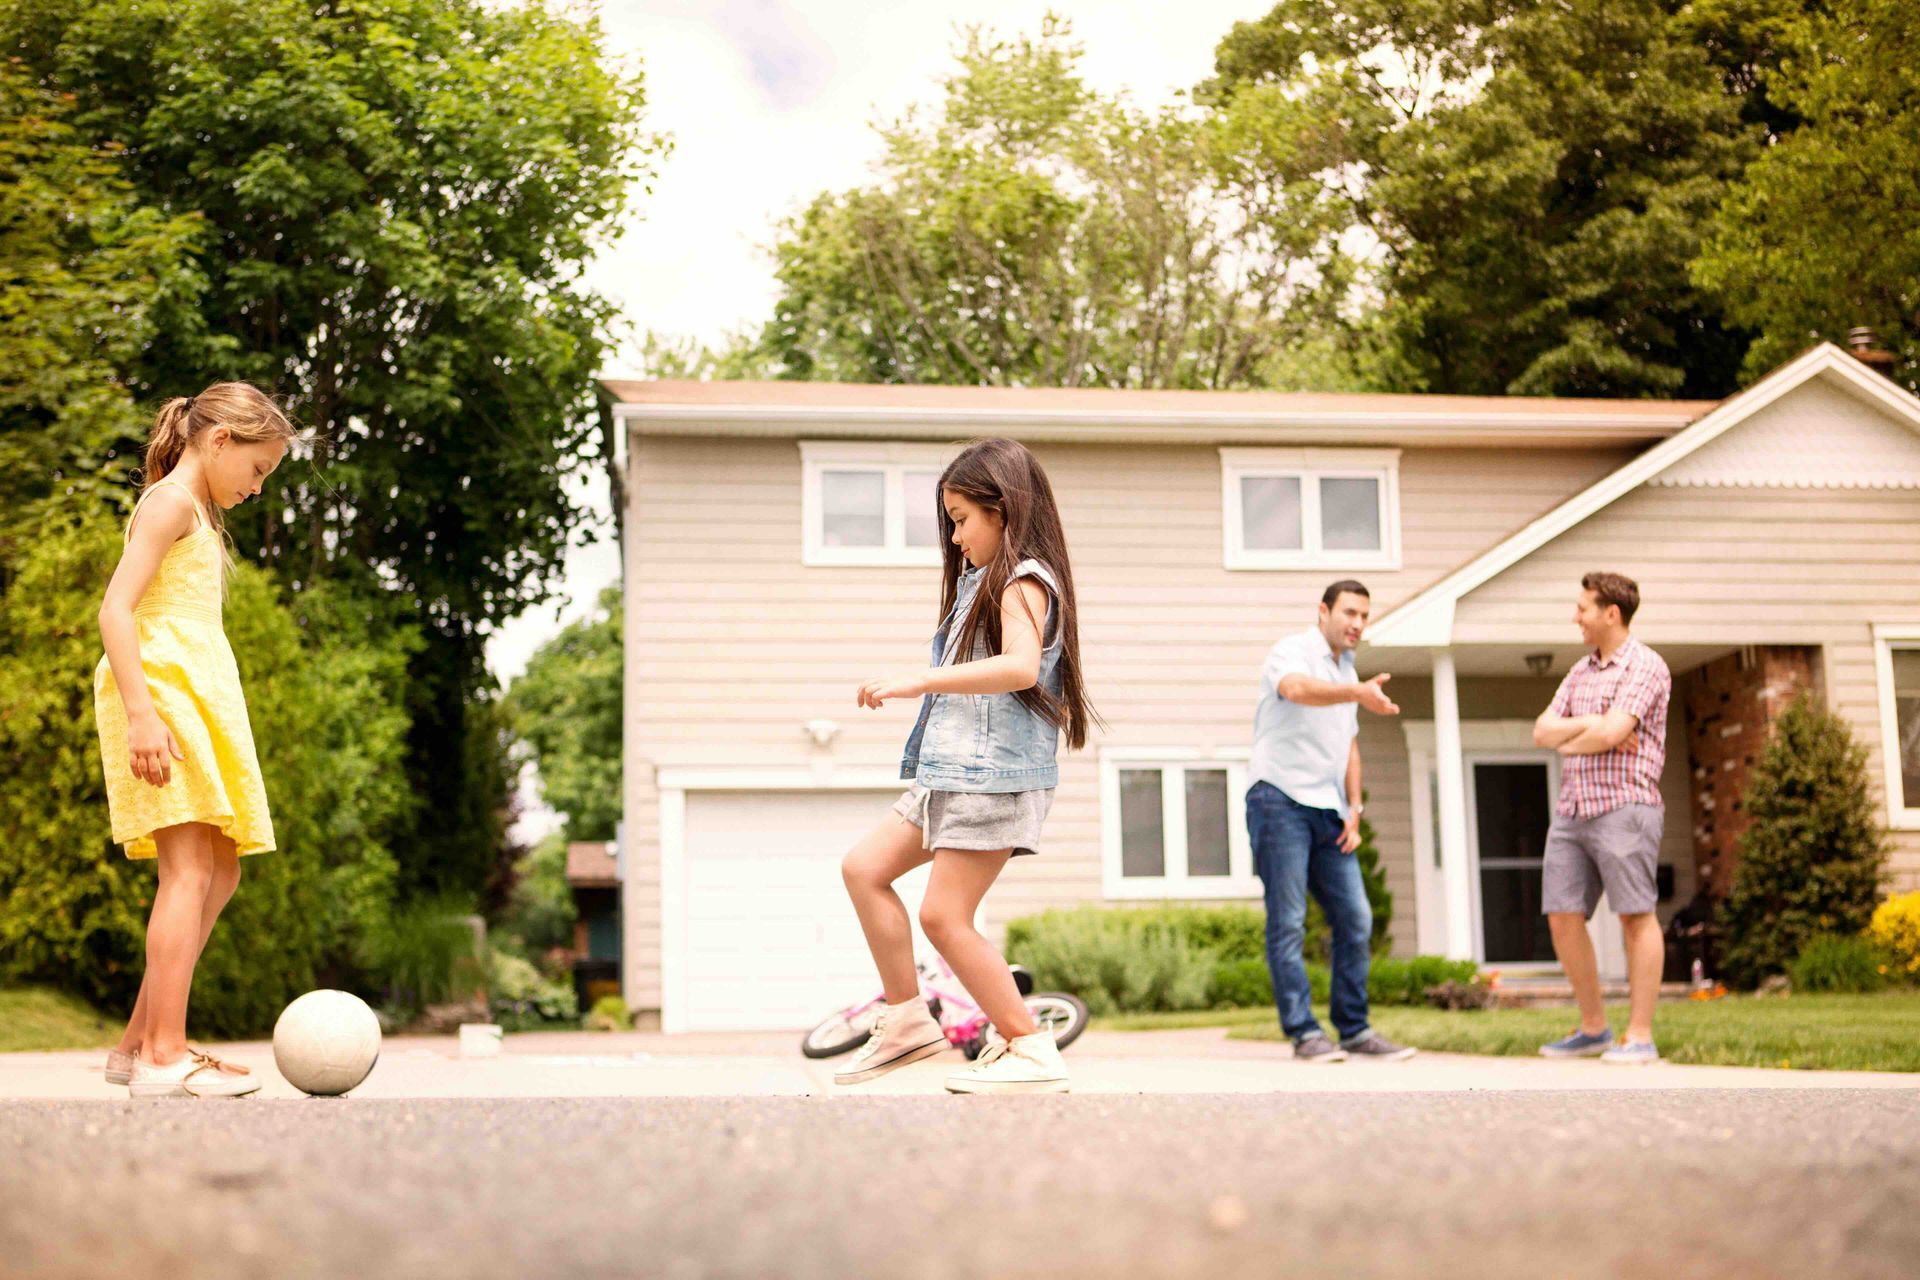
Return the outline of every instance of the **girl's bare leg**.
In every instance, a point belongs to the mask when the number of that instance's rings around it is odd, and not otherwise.
[[[925,933],[1002,1036],[1012,1040],[1038,1030],[1003,956],[974,926],[975,915],[982,899],[1010,858],[1012,850],[983,851],[936,849],[933,871],[919,917]]]
[[[202,823],[187,823],[154,832],[158,853],[158,883],[147,934],[147,967],[143,985],[146,1002],[145,1019],[140,1035],[142,1060],[161,1066],[176,1061],[185,1050],[185,1025],[188,996],[202,938],[201,921],[214,878],[216,864],[213,843],[214,828]]]
[[[196,965],[221,912],[237,888],[241,875],[237,851],[231,839],[216,830],[214,836],[214,868],[202,907],[198,943],[194,953]],[[137,1054],[144,1034],[147,1008],[147,982],[144,973],[133,1010],[116,1050],[128,1054]]]
[[[843,878],[877,967],[889,1003],[900,1004],[920,994],[918,975],[914,959],[910,916],[892,885],[899,877],[931,860],[933,855],[922,847],[922,829],[892,814],[868,834],[843,858]]]

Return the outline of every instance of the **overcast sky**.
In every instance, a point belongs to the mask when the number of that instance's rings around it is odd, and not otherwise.
[[[1081,71],[1097,90],[1127,92],[1140,106],[1165,103],[1211,73],[1213,49],[1235,21],[1258,18],[1271,7],[1260,0],[1055,0],[1053,4],[1000,0],[604,0],[602,18],[614,53],[638,57],[645,72],[648,125],[673,137],[674,151],[659,168],[650,194],[635,192],[631,227],[599,263],[595,286],[619,302],[630,327],[605,374],[632,374],[636,338],[649,330],[712,342],[768,316],[775,293],[766,248],[779,221],[822,191],[863,182],[879,152],[871,123],[897,117],[913,103],[937,103],[959,27],[979,22],[1005,34],[1037,33],[1048,9],[1069,18],[1085,54]],[[618,577],[618,555],[611,543],[576,548],[569,556],[563,602],[522,615],[491,637],[487,660],[504,682],[520,674],[534,649],[565,622],[588,611],[600,590]],[[578,495],[598,511],[606,508],[605,484],[599,482]]]

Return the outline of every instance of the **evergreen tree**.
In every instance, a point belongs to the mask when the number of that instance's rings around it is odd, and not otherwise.
[[[1727,933],[1722,965],[1737,985],[1752,986],[1768,975],[1784,971],[1814,934],[1857,934],[1868,925],[1878,896],[1885,848],[1868,785],[1866,749],[1854,742],[1844,720],[1802,696],[1779,718],[1742,801],[1752,822],[1739,841],[1740,860],[1721,917]]]

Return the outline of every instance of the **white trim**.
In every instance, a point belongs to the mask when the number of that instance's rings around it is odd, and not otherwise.
[[[1622,412],[1550,401],[1539,411],[1440,409],[1430,405],[1441,397],[1408,395],[1392,409],[1239,409],[1130,410],[1113,408],[1059,409],[982,405],[967,407],[840,405],[702,404],[623,400],[610,406],[616,420],[632,435],[663,436],[735,435],[786,438],[827,432],[852,438],[947,440],[987,431],[1038,441],[1156,444],[1312,444],[1529,445],[1567,447],[1644,442],[1669,437],[1701,416],[1697,406],[1677,404],[1669,413]],[[1234,393],[1216,393],[1216,406]]]
[[[1872,628],[1878,706],[1881,724],[1883,767],[1884,803],[1888,827],[1898,830],[1920,830],[1920,806],[1909,806],[1905,795],[1892,657],[1893,648],[1920,648],[1920,622],[1874,624]]]
[[[799,440],[802,463],[802,563],[807,566],[936,567],[942,562],[939,543],[913,548],[905,543],[904,474],[909,471],[940,471],[957,454],[958,446],[896,441],[874,443]],[[883,481],[883,545],[843,547],[827,546],[822,539],[822,474],[828,470],[878,473]]]
[[[1223,562],[1225,569],[1266,571],[1311,569],[1398,570],[1401,566],[1398,474],[1400,449],[1241,448],[1220,448],[1223,525]],[[1297,550],[1246,549],[1241,480],[1262,477],[1297,479],[1300,485],[1302,547]],[[1324,549],[1319,486],[1326,479],[1365,479],[1377,482],[1380,548],[1369,550]]]
[[[1373,647],[1431,647],[1451,644],[1455,605],[1463,596],[1694,452],[1816,375],[1838,379],[1843,389],[1875,403],[1920,431],[1920,400],[1832,344],[1823,342],[1729,399],[1674,436],[1658,444],[1405,603],[1371,626],[1368,638]]]
[[[866,767],[820,771],[802,768],[719,767],[666,767],[657,769],[660,888],[661,1029],[666,1033],[687,1031],[686,914],[687,866],[685,817],[687,792],[762,791],[903,791],[907,784],[899,778],[897,769]]]
[[[1254,869],[1241,798],[1247,789],[1246,767],[1251,751],[1246,747],[1212,750],[1180,747],[1172,748],[1109,748],[1101,750],[1099,764],[1103,896],[1109,900],[1130,901],[1167,899],[1214,900],[1262,897],[1262,887]],[[1227,772],[1227,797],[1229,873],[1226,877],[1191,877],[1187,873],[1184,773],[1189,769],[1223,769]],[[1160,769],[1162,776],[1162,803],[1165,875],[1158,877],[1123,876],[1119,773],[1124,769]]]

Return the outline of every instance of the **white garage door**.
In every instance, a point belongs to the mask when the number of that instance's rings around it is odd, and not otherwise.
[[[811,1026],[836,1008],[877,994],[880,982],[840,874],[840,862],[854,842],[885,816],[899,788],[884,791],[687,791],[685,801],[680,986],[683,999],[669,1029],[704,1030],[799,1029]],[[917,915],[929,870],[923,866],[896,885],[911,914]],[[919,954],[927,953],[916,919],[913,926]]]

